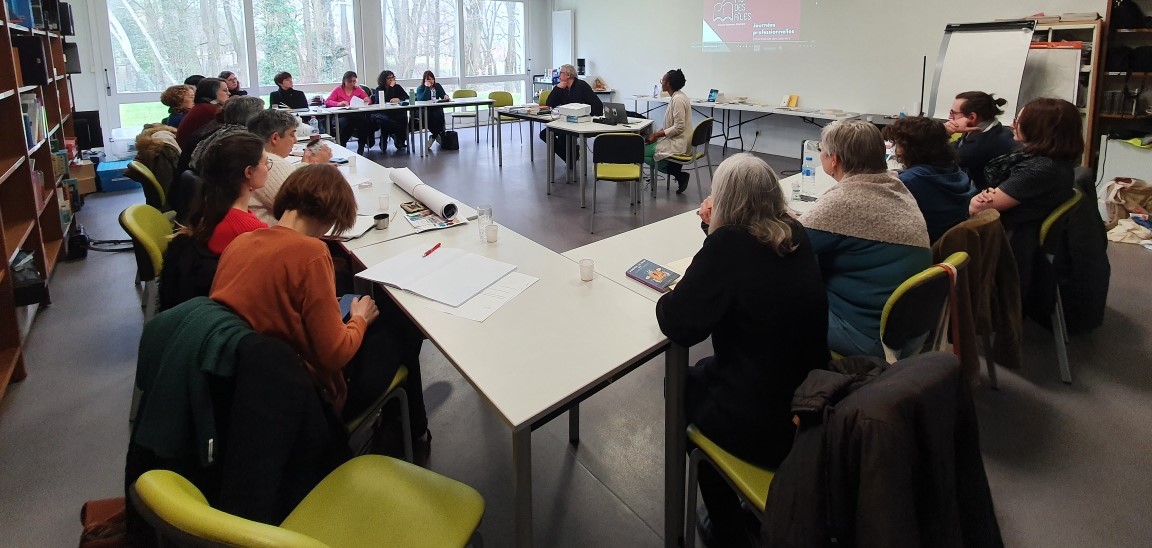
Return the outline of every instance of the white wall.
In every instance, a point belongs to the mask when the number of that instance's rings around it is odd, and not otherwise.
[[[72,7],[74,25],[76,36],[66,37],[66,42],[78,44],[82,73],[73,75],[71,79],[76,111],[98,110],[100,106],[99,96],[104,92],[102,70],[98,53],[93,46],[92,18],[90,14],[92,3],[88,0],[69,0]],[[100,1],[99,6],[102,10],[107,5]]]
[[[896,113],[902,107],[911,110],[919,99],[922,56],[928,56],[927,95],[944,28],[948,24],[1026,16],[1042,11],[1051,14],[1075,11],[1107,12],[1107,0],[804,0],[802,37],[816,42],[815,47],[752,53],[707,53],[691,46],[700,41],[704,0],[553,0],[553,10],[575,9],[577,57],[588,58],[590,76],[600,76],[618,91],[616,98],[631,107],[633,94],[650,94],[653,86],[668,69],[681,68],[687,76],[686,93],[691,97],[705,97],[710,87],[732,96],[748,96],[750,101],[777,104],[783,94],[799,94],[801,107],[842,109],[855,112]],[[776,116],[744,126],[744,143],[750,146],[756,129],[762,132],[755,150],[798,158],[800,140],[818,135],[818,128],[794,118]],[[654,114],[662,121],[662,110]]]

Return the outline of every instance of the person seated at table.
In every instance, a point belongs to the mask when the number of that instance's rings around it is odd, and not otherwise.
[[[365,105],[371,104],[372,100],[358,84],[358,77],[356,72],[348,71],[343,74],[341,85],[334,88],[324,104],[329,107],[347,107],[352,105],[354,98],[358,98]],[[358,143],[357,154],[363,154],[372,131],[365,115],[357,113],[355,114],[343,114],[339,116],[340,145],[346,147],[348,142],[355,132]]]
[[[161,103],[168,107],[168,116],[163,119],[160,123],[177,129],[184,116],[195,106],[195,87],[188,85],[176,85],[168,87],[161,95]]]
[[[247,91],[240,88],[240,82],[237,75],[234,72],[225,70],[220,72],[218,78],[226,82],[228,90],[230,96],[242,96],[249,95]]]
[[[588,83],[578,78],[576,68],[568,63],[560,67],[557,85],[549,92],[546,103],[550,107],[555,108],[562,105],[573,103],[589,104],[592,116],[603,116],[603,103]],[[561,134],[557,133],[554,142],[554,152],[561,160],[566,161],[566,140]],[[547,142],[547,128],[539,134],[541,140]]]
[[[309,106],[309,101],[304,92],[292,88],[294,83],[292,74],[285,71],[277,73],[274,77],[274,83],[278,86],[277,90],[271,92],[269,99],[269,104],[271,108],[276,108],[282,105],[290,109],[307,109]]]
[[[217,258],[239,234],[268,227],[247,209],[253,191],[264,186],[268,176],[269,160],[264,150],[264,143],[257,137],[249,133],[236,133],[218,140],[209,147],[203,159],[202,174],[203,184],[199,207],[187,226],[178,231],[166,250],[161,277],[164,281],[160,287],[160,310],[166,310],[196,296],[207,296],[215,274]]]
[[[274,213],[280,222],[270,229],[251,232],[238,237],[220,259],[210,298],[229,307],[260,333],[282,339],[304,358],[314,379],[327,391],[336,408],[349,418],[362,412],[387,389],[401,364],[409,371],[404,386],[408,399],[413,438],[422,453],[426,453],[430,442],[420,374],[419,354],[424,336],[388,297],[378,300],[366,295],[352,301],[349,320],[343,319],[336,295],[332,258],[326,244],[319,238],[330,230],[343,231],[353,226],[358,208],[351,188],[337,168],[329,164],[313,164],[296,169],[285,182],[275,200]]]
[[[264,141],[266,154],[272,160],[265,186],[254,191],[248,207],[260,220],[272,226],[278,221],[273,214],[274,201],[283,183],[292,172],[303,165],[328,162],[332,157],[332,150],[321,142],[304,148],[304,154],[300,162],[291,163],[286,160],[296,143],[295,134],[299,120],[287,112],[274,110],[264,110],[251,119],[247,125],[248,131]]]
[[[676,177],[678,184],[676,194],[681,194],[686,190],[690,174],[683,171],[681,164],[665,162],[666,158],[679,154],[687,154],[691,147],[691,127],[692,117],[691,102],[687,95],[681,91],[686,82],[684,73],[679,69],[667,71],[661,80],[662,90],[668,93],[670,98],[669,105],[666,111],[663,129],[650,133],[647,137],[647,146],[645,150],[645,164],[655,165],[658,170],[667,173],[669,177]]]
[[[394,144],[398,150],[407,148],[408,126],[408,114],[406,110],[395,109],[372,113],[371,119],[381,130],[381,150],[386,150],[388,137],[392,136]],[[409,96],[402,86],[397,84],[395,74],[389,70],[383,70],[378,77],[378,85],[375,91],[373,102],[379,104],[397,104],[409,101]]]
[[[655,312],[662,332],[679,345],[692,346],[711,336],[715,355],[701,360],[687,372],[686,420],[727,451],[748,462],[774,469],[789,452],[795,432],[791,409],[792,394],[812,369],[825,367],[829,359],[827,344],[827,297],[816,259],[804,227],[790,216],[787,202],[775,173],[764,161],[747,152],[729,157],[716,168],[708,209],[702,207],[703,220],[709,223],[708,236],[673,291],[659,298]],[[748,546],[739,499],[712,466],[699,467],[699,487],[709,518],[700,522],[702,538],[708,546]]]
[[[211,143],[232,133],[247,132],[247,122],[265,109],[263,101],[256,97],[242,96],[230,100],[221,110],[213,121],[205,125],[201,128],[188,139],[188,146],[182,152],[178,170],[189,169],[200,171],[199,163]]]
[[[823,170],[837,181],[801,219],[817,257],[828,294],[828,348],[841,355],[885,357],[880,338],[881,314],[888,298],[899,285],[931,264],[931,252],[926,223],[911,193],[897,177],[887,171],[884,142],[879,129],[865,121],[838,121],[823,127],[818,148]]]
[[[226,85],[222,80],[214,78],[203,78],[196,85],[196,90],[194,96],[194,104],[178,125],[176,138],[182,149],[187,148],[188,141],[192,134],[214,119],[220,110],[230,97]]]
[[[986,168],[988,188],[973,197],[968,210],[973,215],[985,209],[995,209],[1001,212],[1000,219],[1009,238],[1020,275],[1021,296],[1027,298],[1030,286],[1033,262],[1040,259],[1038,252],[1039,230],[1044,219],[1055,209],[1073,196],[1074,168],[1084,150],[1080,112],[1072,103],[1062,99],[1040,98],[1027,103],[1017,115],[1014,131],[1015,139],[1024,145],[1021,150],[992,160]]]
[[[949,119],[945,124],[946,130],[951,134],[961,133],[961,137],[955,143],[958,155],[958,165],[967,172],[977,191],[987,188],[985,173],[985,167],[992,159],[1016,151],[1020,145],[1013,139],[1013,130],[998,121],[997,116],[1004,114],[1002,108],[1008,101],[980,91],[969,91],[957,94],[949,112]]]
[[[952,227],[968,219],[968,204],[975,192],[967,174],[956,165],[956,152],[948,143],[949,135],[941,122],[925,117],[910,117],[901,119],[883,129],[883,138],[894,143],[895,156],[905,167],[897,175],[914,197],[927,225],[930,242],[934,242]]]
[[[450,100],[449,96],[441,85],[437,83],[434,73],[427,69],[423,74],[421,85],[416,88],[415,101]],[[445,119],[443,109],[439,108],[429,108],[424,111],[427,117],[426,126],[429,132],[429,138],[426,148],[430,151],[433,142],[440,143],[442,134],[445,129]]]

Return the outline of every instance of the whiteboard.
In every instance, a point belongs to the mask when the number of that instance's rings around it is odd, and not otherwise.
[[[1057,49],[1029,49],[1022,79],[1019,100],[1019,104],[1024,105],[1034,99],[1043,97],[1063,99],[1075,104],[1079,83],[1082,50],[1078,48],[1061,48]]]
[[[1022,79],[1034,28],[1034,22],[1014,23],[947,25],[943,38],[933,81],[930,107],[927,111],[932,118],[947,119],[952,102],[957,94],[968,91],[983,91],[1009,101],[1003,108],[1008,115],[1014,115],[1018,108],[1018,100]]]
[[[552,11],[552,67],[557,68],[565,64],[575,64],[574,31],[574,11],[570,10]]]

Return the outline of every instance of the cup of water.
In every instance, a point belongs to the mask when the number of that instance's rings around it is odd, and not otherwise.
[[[492,205],[488,204],[482,204],[477,207],[477,223],[479,232],[479,236],[482,241],[487,241],[486,227],[493,222],[493,212]]]

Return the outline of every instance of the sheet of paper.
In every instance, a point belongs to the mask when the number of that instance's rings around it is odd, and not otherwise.
[[[367,104],[364,100],[357,96],[350,97],[349,107],[355,108],[364,106]]]
[[[505,304],[520,294],[537,281],[538,278],[517,272],[511,272],[459,307],[452,307],[436,302],[427,303],[428,308],[437,311],[462,317],[477,322],[483,322]]]
[[[428,275],[434,271],[443,268],[466,253],[462,249],[440,247],[426,257],[424,253],[429,249],[425,246],[411,248],[404,252],[361,271],[357,276],[365,279],[408,290],[416,280]]]
[[[515,265],[494,260],[472,253],[468,253],[451,262],[447,267],[438,269],[414,281],[407,290],[451,306],[457,307],[481,292],[515,269]]]
[[[333,234],[331,230],[327,235],[345,240],[357,239],[373,228],[374,224],[374,218],[370,216],[357,216],[352,228],[340,234]]]
[[[683,278],[694,257],[690,256],[670,263],[666,265],[668,269],[681,275],[681,277],[669,287],[674,288]]]

